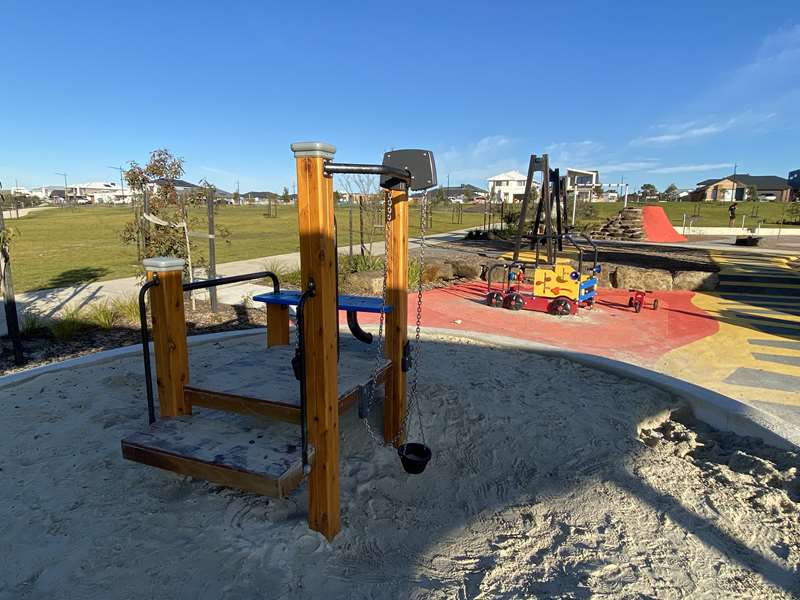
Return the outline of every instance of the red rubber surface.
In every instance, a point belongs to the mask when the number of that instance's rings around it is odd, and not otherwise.
[[[643,225],[646,241],[655,242],[683,242],[688,239],[678,233],[670,222],[663,208],[659,206],[645,206],[643,209]]]
[[[549,314],[524,310],[516,311],[486,306],[486,283],[478,281],[425,292],[422,319],[423,328],[442,328],[506,336],[608,357],[645,366],[652,365],[666,352],[718,332],[719,325],[712,316],[692,304],[693,292],[656,292],[648,295],[648,303],[638,315],[627,305],[630,294],[626,290],[600,289],[598,302],[593,310],[580,309],[576,316],[557,317]],[[412,327],[416,308],[416,295],[409,295],[409,323]],[[373,324],[377,322],[376,315],[364,314],[358,316],[361,324]],[[650,302],[657,297],[660,301],[659,310],[650,310]],[[345,315],[341,313],[342,324]]]

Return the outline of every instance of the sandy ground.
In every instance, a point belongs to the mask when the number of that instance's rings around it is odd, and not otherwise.
[[[140,360],[133,358],[44,376],[0,392],[0,598],[137,598],[561,598],[787,598],[800,594],[799,456],[664,416],[681,403],[656,390],[561,360],[439,337],[426,340],[421,386],[426,436],[435,456],[423,476],[406,476],[393,452],[372,446],[354,410],[342,419],[342,533],[330,544],[306,527],[306,486],[284,500],[263,498],[123,461],[118,440],[146,422]],[[233,364],[264,345],[261,335],[191,348],[193,366],[213,362],[218,352]],[[266,375],[249,367],[241,376],[252,381]]]

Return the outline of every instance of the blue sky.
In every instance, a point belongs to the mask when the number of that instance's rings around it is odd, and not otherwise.
[[[761,2],[393,2],[21,2],[3,2],[0,113],[0,180],[29,186],[60,183],[55,171],[66,171],[71,181],[115,179],[108,166],[146,160],[149,150],[164,146],[186,160],[187,180],[206,178],[223,189],[278,189],[294,181],[290,142],[317,139],[335,144],[341,162],[379,162],[383,151],[393,147],[425,147],[435,151],[441,182],[482,184],[485,177],[513,167],[524,171],[529,153],[550,153],[555,166],[598,168],[603,181],[689,186],[702,179],[728,174],[736,161],[740,172],[783,175],[800,166],[800,15],[796,0]]]

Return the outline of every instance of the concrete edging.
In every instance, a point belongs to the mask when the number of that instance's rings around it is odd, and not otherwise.
[[[650,385],[687,401],[695,417],[714,428],[760,439],[769,444],[780,448],[796,450],[800,449],[800,432],[764,411],[703,387],[639,366],[612,359],[498,335],[442,328],[425,328],[422,332],[424,336],[439,335],[464,338],[497,346],[530,351],[543,355],[569,360],[589,367]],[[93,364],[100,364],[140,353],[142,347],[138,344],[90,354],[0,377],[0,389],[31,380],[46,374]],[[192,336],[188,338],[189,345],[194,346],[229,338],[265,335],[264,327]],[[373,326],[365,326],[364,330],[377,329]]]

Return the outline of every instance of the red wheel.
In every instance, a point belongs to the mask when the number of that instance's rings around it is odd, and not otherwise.
[[[524,305],[524,299],[520,294],[516,293],[512,293],[507,296],[505,300],[505,307],[511,310],[517,311],[522,309]]]
[[[654,299],[653,301],[652,308],[653,310],[657,310],[659,306],[659,301],[658,299]]]
[[[488,306],[493,307],[502,307],[504,299],[502,293],[496,291],[492,291],[487,294],[486,302]]]
[[[564,316],[572,313],[572,305],[571,301],[567,298],[563,297],[558,297],[551,302],[548,307],[548,312],[554,315],[559,316]]]
[[[633,297],[629,297],[628,302],[628,307],[633,307],[634,303],[634,301]]]

